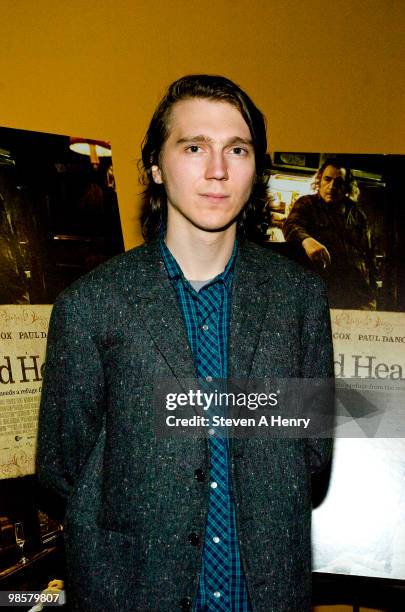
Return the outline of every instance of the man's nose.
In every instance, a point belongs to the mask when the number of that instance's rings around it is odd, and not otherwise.
[[[224,153],[219,151],[217,152],[211,152],[209,156],[206,168],[206,178],[213,178],[219,180],[228,180],[228,169],[226,159]]]

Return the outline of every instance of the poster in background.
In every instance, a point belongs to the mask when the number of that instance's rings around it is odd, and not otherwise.
[[[78,278],[112,256],[124,250],[109,142],[4,128],[0,128],[0,480],[33,474],[35,470],[35,446],[43,367],[49,318],[53,302],[60,292]]]
[[[348,390],[336,409],[348,415],[348,423],[353,404],[362,411],[362,417],[350,422],[349,435],[337,430],[331,475],[326,496],[313,512],[313,563],[314,571],[405,580],[405,439],[396,433],[403,431],[405,418],[405,224],[405,208],[403,204],[405,156],[279,152],[273,155],[274,164],[270,187],[272,197],[270,226],[268,232],[272,247],[311,268],[304,249],[285,240],[283,228],[296,200],[305,195],[314,194],[314,174],[326,158],[335,157],[351,169],[356,188],[355,204],[359,207],[366,221],[373,251],[375,283],[375,303],[373,309],[367,308],[364,301],[351,308],[331,308],[331,314],[337,383]],[[330,299],[343,303],[350,292],[357,293],[343,273],[336,284],[342,295],[330,295]]]
[[[37,428],[43,368],[51,305],[0,305],[0,320],[2,347],[0,371],[1,388],[0,395],[0,479],[17,477],[35,473],[35,455]]]
[[[331,308],[405,312],[405,209],[403,205],[405,156],[395,155],[375,155],[312,153],[275,153],[270,184],[270,221],[267,233],[271,244],[280,252],[315,270],[324,278],[328,285]],[[316,183],[315,176],[317,170],[327,158],[333,158],[344,167],[349,168],[351,176],[349,196],[346,200],[345,224],[341,221],[343,215],[333,213],[339,206],[332,204],[323,208],[324,214],[311,213],[311,205],[304,208],[298,204],[305,199],[315,198],[311,202],[315,206]],[[323,267],[323,261],[311,262],[301,245],[301,237],[294,226],[306,230],[311,237],[328,246],[331,257],[329,264]],[[359,285],[365,280],[369,281],[373,290],[373,302],[364,299],[359,290]],[[291,221],[294,217],[295,223],[291,228]]]
[[[350,427],[350,436],[337,430],[330,484],[325,499],[313,512],[313,563],[315,571],[405,580],[405,440],[403,436],[405,421],[405,314],[397,312],[376,312],[331,310],[331,316],[334,339],[335,367],[338,385],[342,380],[349,387],[353,384],[351,403],[361,407],[366,415]],[[350,412],[351,405],[338,406],[338,410]],[[358,391],[359,383],[365,383],[366,391]],[[377,390],[370,394],[371,385]]]

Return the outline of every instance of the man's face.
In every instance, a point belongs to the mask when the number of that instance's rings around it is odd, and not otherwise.
[[[255,177],[255,157],[249,128],[239,111],[229,103],[199,98],[181,100],[173,106],[169,121],[169,135],[161,151],[159,166],[152,166],[153,177],[156,183],[163,183],[167,192],[168,215],[168,225],[174,223],[207,231],[218,231],[230,226],[234,222],[250,196]]]
[[[320,197],[327,203],[335,203],[341,201],[345,195],[345,176],[346,172],[344,168],[339,168],[329,165],[324,170],[320,181],[319,192]]]

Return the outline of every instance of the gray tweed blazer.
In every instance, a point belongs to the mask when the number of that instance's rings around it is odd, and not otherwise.
[[[157,241],[115,257],[72,285],[56,300],[51,319],[40,415],[37,462],[40,481],[67,500],[65,535],[68,570],[68,596],[71,609],[78,612],[132,611],[167,612],[190,610],[197,589],[209,495],[209,460],[207,440],[187,438],[156,439],[152,406],[153,381],[158,377],[192,378],[196,374],[177,298],[164,269]],[[330,440],[276,439],[235,439],[231,445],[231,466],[241,553],[254,612],[303,612],[310,609],[311,577],[310,528],[311,518],[310,473],[322,468],[330,457]],[[229,376],[240,378],[283,377],[331,377],[333,371],[329,313],[324,286],[316,276],[274,252],[248,243],[242,245],[235,269],[229,344]]]

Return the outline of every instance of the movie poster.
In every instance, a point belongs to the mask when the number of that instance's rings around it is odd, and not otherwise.
[[[335,430],[335,449],[330,484],[325,498],[313,514],[314,570],[324,572],[405,580],[405,422],[405,314],[398,312],[378,312],[331,310],[337,392],[337,409],[342,425]]]
[[[35,450],[40,396],[48,326],[51,309],[50,305],[21,306],[17,305],[0,305],[0,319],[2,347],[0,366],[0,381],[1,385],[0,396],[0,478],[11,478],[35,473]]]
[[[109,142],[10,129],[0,127],[0,479],[13,478],[35,473],[35,449],[39,405],[48,326],[53,302],[60,292],[78,278],[112,256],[124,250]]]
[[[313,565],[314,571],[405,580],[405,402],[405,210],[402,204],[405,157],[397,155],[372,155],[312,153],[275,153],[271,182],[271,216],[267,232],[271,247],[313,269],[323,277],[328,286],[333,336],[338,413],[333,464],[326,496],[315,509],[313,515]],[[345,200],[332,209],[319,210],[319,176],[315,173],[329,157],[345,170],[350,180],[345,186]],[[318,256],[311,260],[301,242],[309,236],[327,247],[327,252],[316,245]]]

